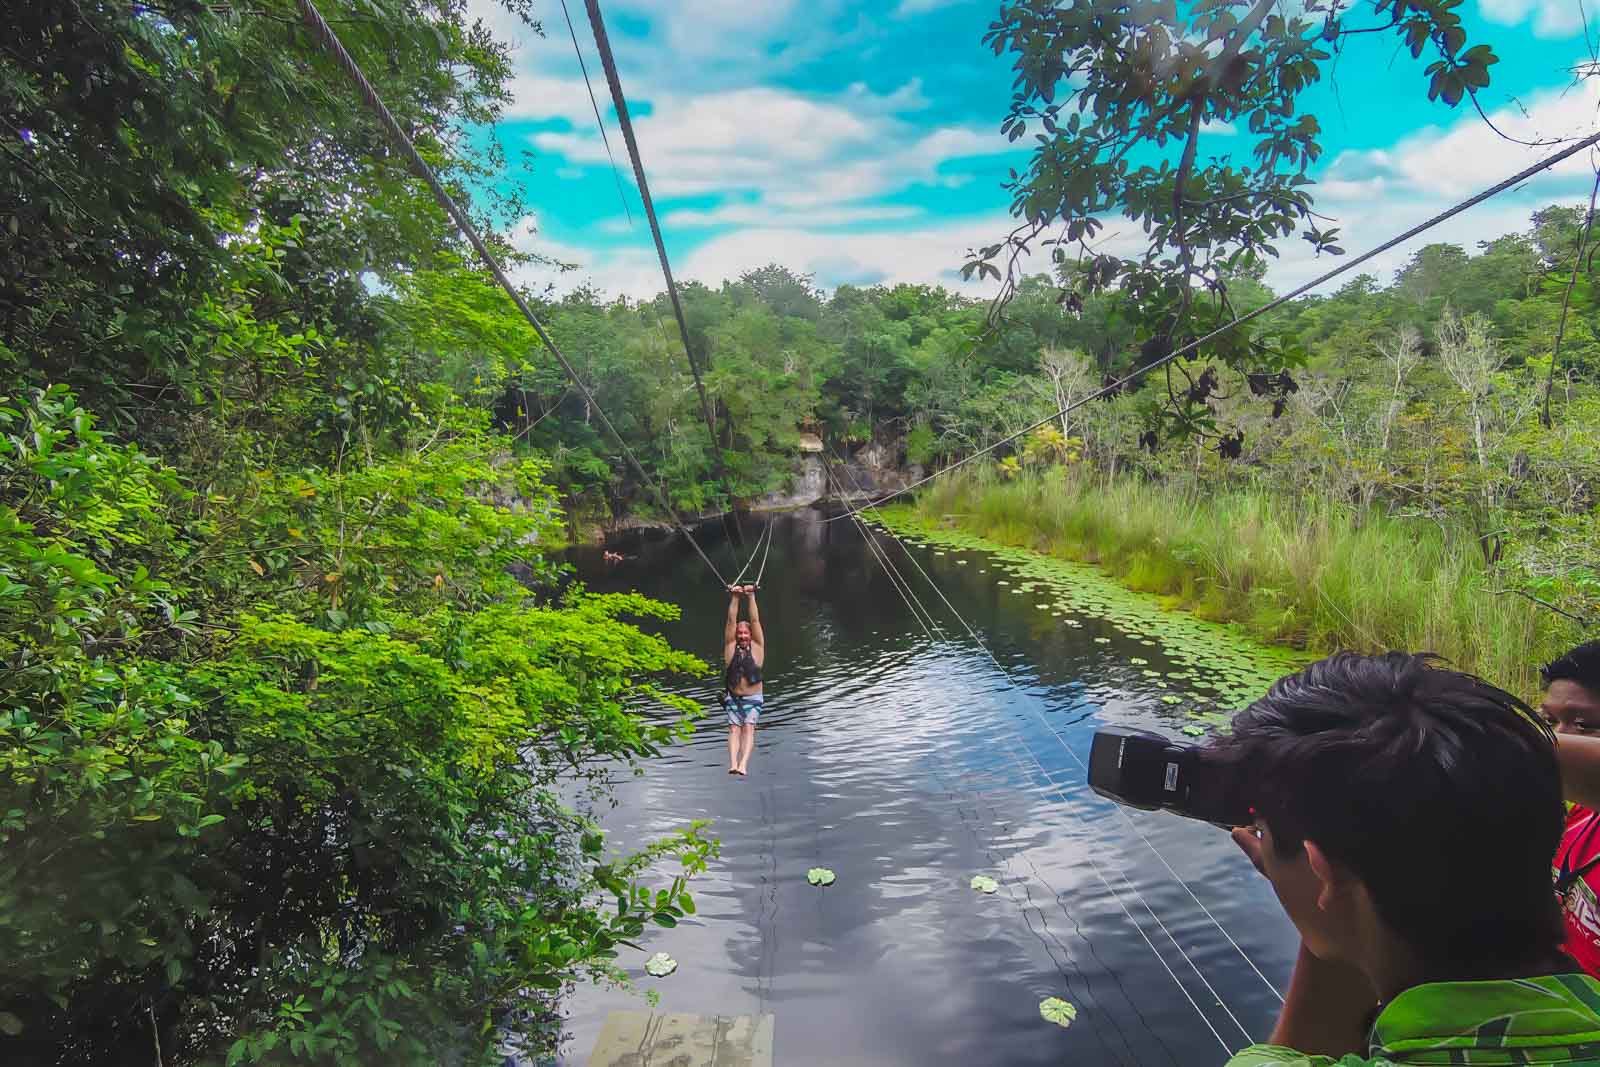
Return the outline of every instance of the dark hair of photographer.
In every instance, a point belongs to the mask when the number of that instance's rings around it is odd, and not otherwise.
[[[1212,751],[1249,790],[1249,801],[1266,824],[1279,856],[1295,853],[1307,839],[1363,881],[1381,921],[1424,962],[1433,981],[1505,976],[1507,969],[1554,958],[1565,934],[1551,886],[1550,864],[1563,830],[1563,807],[1551,729],[1524,702],[1478,678],[1436,666],[1434,656],[1394,652],[1374,657],[1341,652],[1277,681],[1266,695],[1234,718],[1230,735],[1219,740]]]

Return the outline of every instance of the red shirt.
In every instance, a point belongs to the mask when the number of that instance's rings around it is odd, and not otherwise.
[[[1591,976],[1600,977],[1600,907],[1596,904],[1600,895],[1600,858],[1600,812],[1580,805],[1573,805],[1568,813],[1566,827],[1551,871],[1559,895],[1567,932],[1564,948],[1581,968]],[[1569,885],[1562,893],[1563,878]]]

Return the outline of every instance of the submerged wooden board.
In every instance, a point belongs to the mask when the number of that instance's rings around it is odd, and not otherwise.
[[[712,1016],[678,1013],[618,1011],[609,1014],[590,1058],[588,1067],[772,1067],[774,1015]]]

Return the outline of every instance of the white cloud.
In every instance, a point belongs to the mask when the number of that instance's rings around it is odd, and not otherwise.
[[[1352,257],[1426,220],[1459,201],[1494,184],[1556,150],[1556,144],[1528,147],[1502,139],[1473,113],[1446,129],[1434,127],[1412,134],[1387,149],[1344,153],[1333,161],[1312,191],[1318,212],[1334,217],[1341,230],[1341,244]],[[1474,251],[1478,242],[1528,227],[1531,212],[1554,201],[1579,202],[1595,177],[1586,151],[1465,212],[1355,270],[1384,277],[1401,267],[1420,246],[1447,241]],[[1588,84],[1566,92],[1552,91],[1531,97],[1526,113],[1509,107],[1489,116],[1502,131],[1525,140],[1569,138],[1594,132],[1600,85]],[[1339,265],[1341,258],[1314,256],[1308,243],[1295,239],[1284,242],[1282,259],[1273,264],[1267,281],[1281,292]]]
[[[546,264],[524,265],[511,272],[514,281],[539,291],[548,286],[559,292],[567,292],[586,284],[595,286],[609,295],[649,296],[663,289],[658,259],[647,235],[638,243],[610,247],[598,252],[596,243],[586,242],[584,247],[541,236],[536,216],[530,215],[513,228],[509,236],[513,246],[523,251],[536,253],[553,262]],[[599,232],[609,230],[610,219],[593,227]],[[564,271],[558,264],[572,266]]]
[[[944,183],[939,167],[950,160],[1007,152],[1011,147],[996,133],[963,127],[947,127],[919,133],[888,113],[914,99],[921,87],[911,83],[885,96],[872,97],[864,87],[851,90],[849,100],[871,97],[877,107],[865,108],[767,87],[695,96],[664,94],[653,100],[653,111],[634,122],[653,194],[659,197],[718,195],[754,195],[770,207],[787,211],[810,210],[872,198],[917,184]],[[591,128],[538,132],[531,138],[537,148],[570,161],[599,164],[606,161],[604,145]]]
[[[1509,107],[1490,114],[1495,126],[1509,137],[1537,143],[1535,148],[1502,138],[1476,115],[1469,112],[1448,129],[1429,127],[1408,136],[1389,149],[1343,153],[1329,166],[1328,180],[1377,181],[1377,191],[1412,191],[1452,197],[1480,190],[1553,152],[1561,141],[1593,134],[1600,111],[1600,83],[1592,79],[1568,90],[1547,91],[1530,97],[1526,110]],[[1548,186],[1565,184],[1593,173],[1581,153],[1531,181]]]
[[[766,88],[752,88],[733,92],[695,96],[661,95],[652,100],[653,112],[635,120],[635,130],[648,170],[652,191],[664,196],[708,193],[732,187],[749,187],[869,143],[874,131],[868,123],[841,106],[819,102],[795,93]],[[574,161],[601,163],[607,156],[597,132],[575,130],[571,132],[544,132],[533,135],[535,146]]]
[[[684,209],[670,212],[661,219],[665,227],[679,229],[733,225],[750,226],[770,226],[776,223],[817,226],[837,226],[912,218],[920,213],[919,209],[905,205],[870,205],[825,207],[814,210],[777,211],[770,207],[755,203],[734,203],[707,210]]]
[[[965,0],[900,0],[894,12],[895,17],[907,17],[929,13],[944,7],[953,6]]]
[[[1506,25],[1519,25],[1532,15],[1534,35],[1544,38],[1564,38],[1578,35],[1583,30],[1583,19],[1578,0],[1480,0],[1480,8],[1484,17],[1490,21]]]
[[[1011,223],[1004,215],[910,229],[898,226],[887,230],[841,234],[820,233],[802,228],[749,228],[716,237],[695,248],[682,262],[684,275],[707,281],[735,278],[746,271],[776,260],[802,272],[817,274],[818,283],[830,288],[847,275],[889,283],[928,283],[975,292],[992,292],[992,284],[963,283],[957,274],[968,249],[991,242],[1009,230]]]
[[[866,111],[890,114],[898,114],[923,110],[930,106],[931,102],[923,91],[923,78],[914,76],[904,85],[885,95],[874,94],[864,82],[854,82],[847,89],[849,105],[858,112]]]
[[[594,131],[595,115],[582,77],[563,77],[519,68],[508,87],[513,101],[504,108],[503,114],[506,119],[563,119],[574,128]],[[603,81],[599,90],[604,91]]]
[[[847,234],[821,232],[800,226],[752,226],[711,238],[686,252],[673,254],[674,275],[681,281],[695,280],[713,286],[775,261],[801,272],[815,274],[818,284],[831,289],[839,284],[916,283],[939,285],[983,298],[994,294],[994,283],[963,282],[958,275],[968,249],[992,242],[1010,230],[1014,223],[1002,214],[911,228],[898,224]],[[546,267],[525,268],[517,279],[538,288],[548,282],[561,292],[589,283],[606,294],[648,298],[664,289],[659,266],[647,236],[625,247],[584,248],[534,237],[534,224],[530,220],[516,230],[516,244],[554,259],[579,263],[578,269],[562,273]]]

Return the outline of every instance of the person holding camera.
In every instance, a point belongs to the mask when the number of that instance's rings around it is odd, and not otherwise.
[[[729,773],[741,776],[747,775],[758,717],[764,708],[764,695],[761,671],[764,661],[764,634],[760,620],[754,584],[728,586],[730,597],[724,629],[724,651],[725,669],[722,702],[727,714],[729,726]],[[748,600],[749,621],[739,620],[741,598]]]
[[[1126,731],[1102,731],[1091,754],[1090,783],[1101,793],[1141,807],[1161,807],[1232,826],[1236,842],[1271,885],[1302,941],[1280,1018],[1268,1042],[1237,1052],[1227,1067],[1278,1065],[1600,1063],[1600,982],[1577,971],[1562,949],[1566,931],[1548,873],[1566,824],[1554,737],[1549,725],[1520,700],[1474,676],[1441,668],[1428,656],[1394,652],[1382,655],[1336,654],[1275,682],[1268,693],[1234,718],[1230,734],[1202,747]]]

